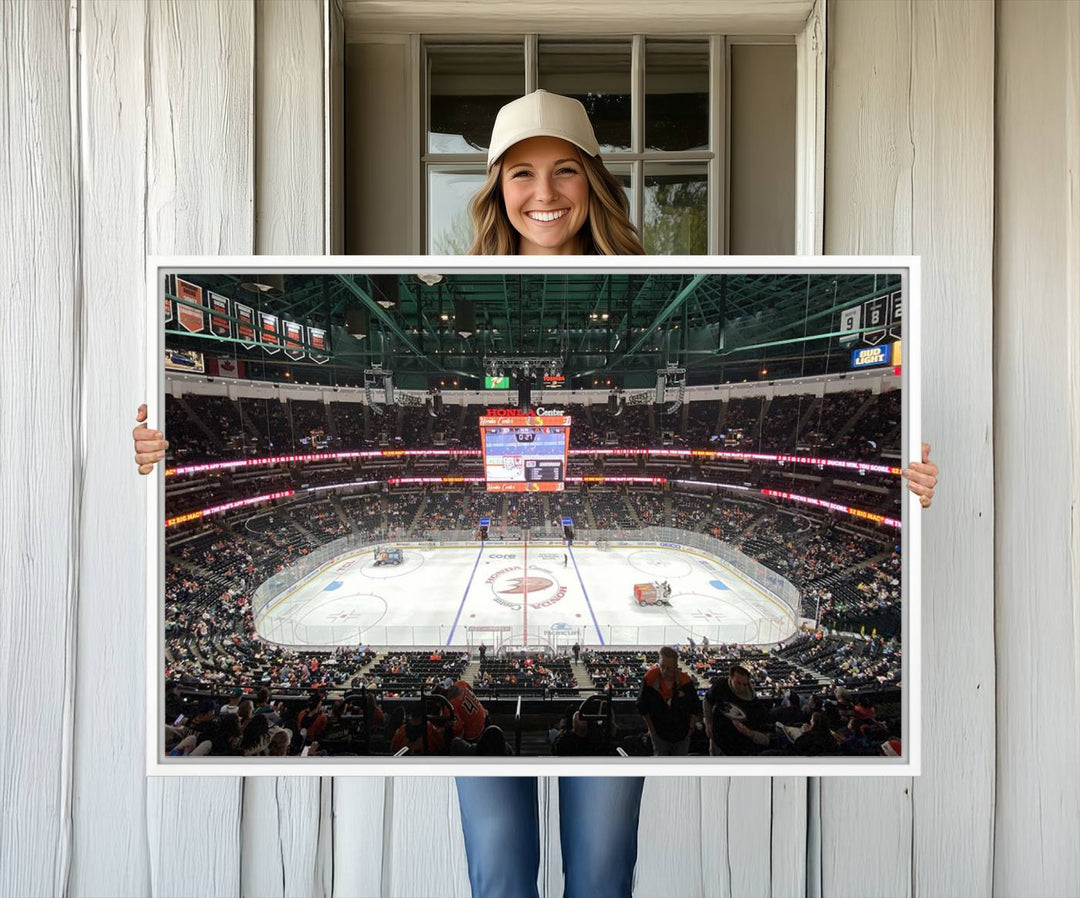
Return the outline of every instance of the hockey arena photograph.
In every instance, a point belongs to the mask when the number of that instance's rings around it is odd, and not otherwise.
[[[913,415],[904,324],[911,309],[913,272],[906,264],[844,270],[836,266],[640,271],[607,262],[539,272],[419,260],[408,271],[250,268],[152,266],[163,344],[164,487],[151,649],[154,772],[202,773],[217,761],[232,774],[280,764],[307,775],[315,764],[451,765],[456,771],[586,763],[594,771],[641,765],[651,772],[737,771],[741,764],[879,773],[909,769],[917,735],[910,694],[911,563],[903,472]]]

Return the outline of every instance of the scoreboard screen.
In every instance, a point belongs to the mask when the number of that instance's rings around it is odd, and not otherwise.
[[[489,416],[480,417],[479,423],[486,484],[488,491],[516,492],[533,491],[562,491],[564,487],[571,418],[563,415],[525,416]]]

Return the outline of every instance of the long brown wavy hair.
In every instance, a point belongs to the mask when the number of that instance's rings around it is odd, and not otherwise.
[[[578,153],[590,188],[587,220],[579,233],[583,239],[583,255],[645,255],[636,229],[629,219],[629,203],[621,185],[598,157]],[[468,209],[473,224],[474,238],[469,255],[517,255],[520,236],[507,217],[501,189],[502,158],[490,169],[486,181],[470,201]]]

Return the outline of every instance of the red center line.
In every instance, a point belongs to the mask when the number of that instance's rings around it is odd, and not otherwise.
[[[523,646],[528,644],[527,627],[528,591],[527,542],[527,535],[524,539],[523,559],[524,575],[523,582],[524,586],[523,607]]]

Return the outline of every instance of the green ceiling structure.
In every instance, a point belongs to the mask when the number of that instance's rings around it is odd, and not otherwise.
[[[236,340],[168,331],[169,346],[240,357],[271,367],[292,366],[296,380],[317,375],[322,382],[376,365],[394,371],[399,387],[425,387],[454,378],[460,387],[481,387],[486,356],[540,355],[558,357],[570,386],[591,386],[597,377],[631,387],[653,383],[657,368],[669,363],[686,366],[691,383],[724,382],[771,370],[773,378],[840,371],[839,313],[854,304],[898,290],[901,278],[895,274],[701,274],[689,273],[451,274],[430,285],[413,273],[396,275],[324,274],[285,275],[283,293],[254,293],[241,286],[252,274],[179,275],[220,294],[288,320],[326,329],[332,337],[329,366],[269,358],[259,349],[244,349]],[[352,309],[352,319],[365,321],[364,334],[358,340],[345,329]]]

